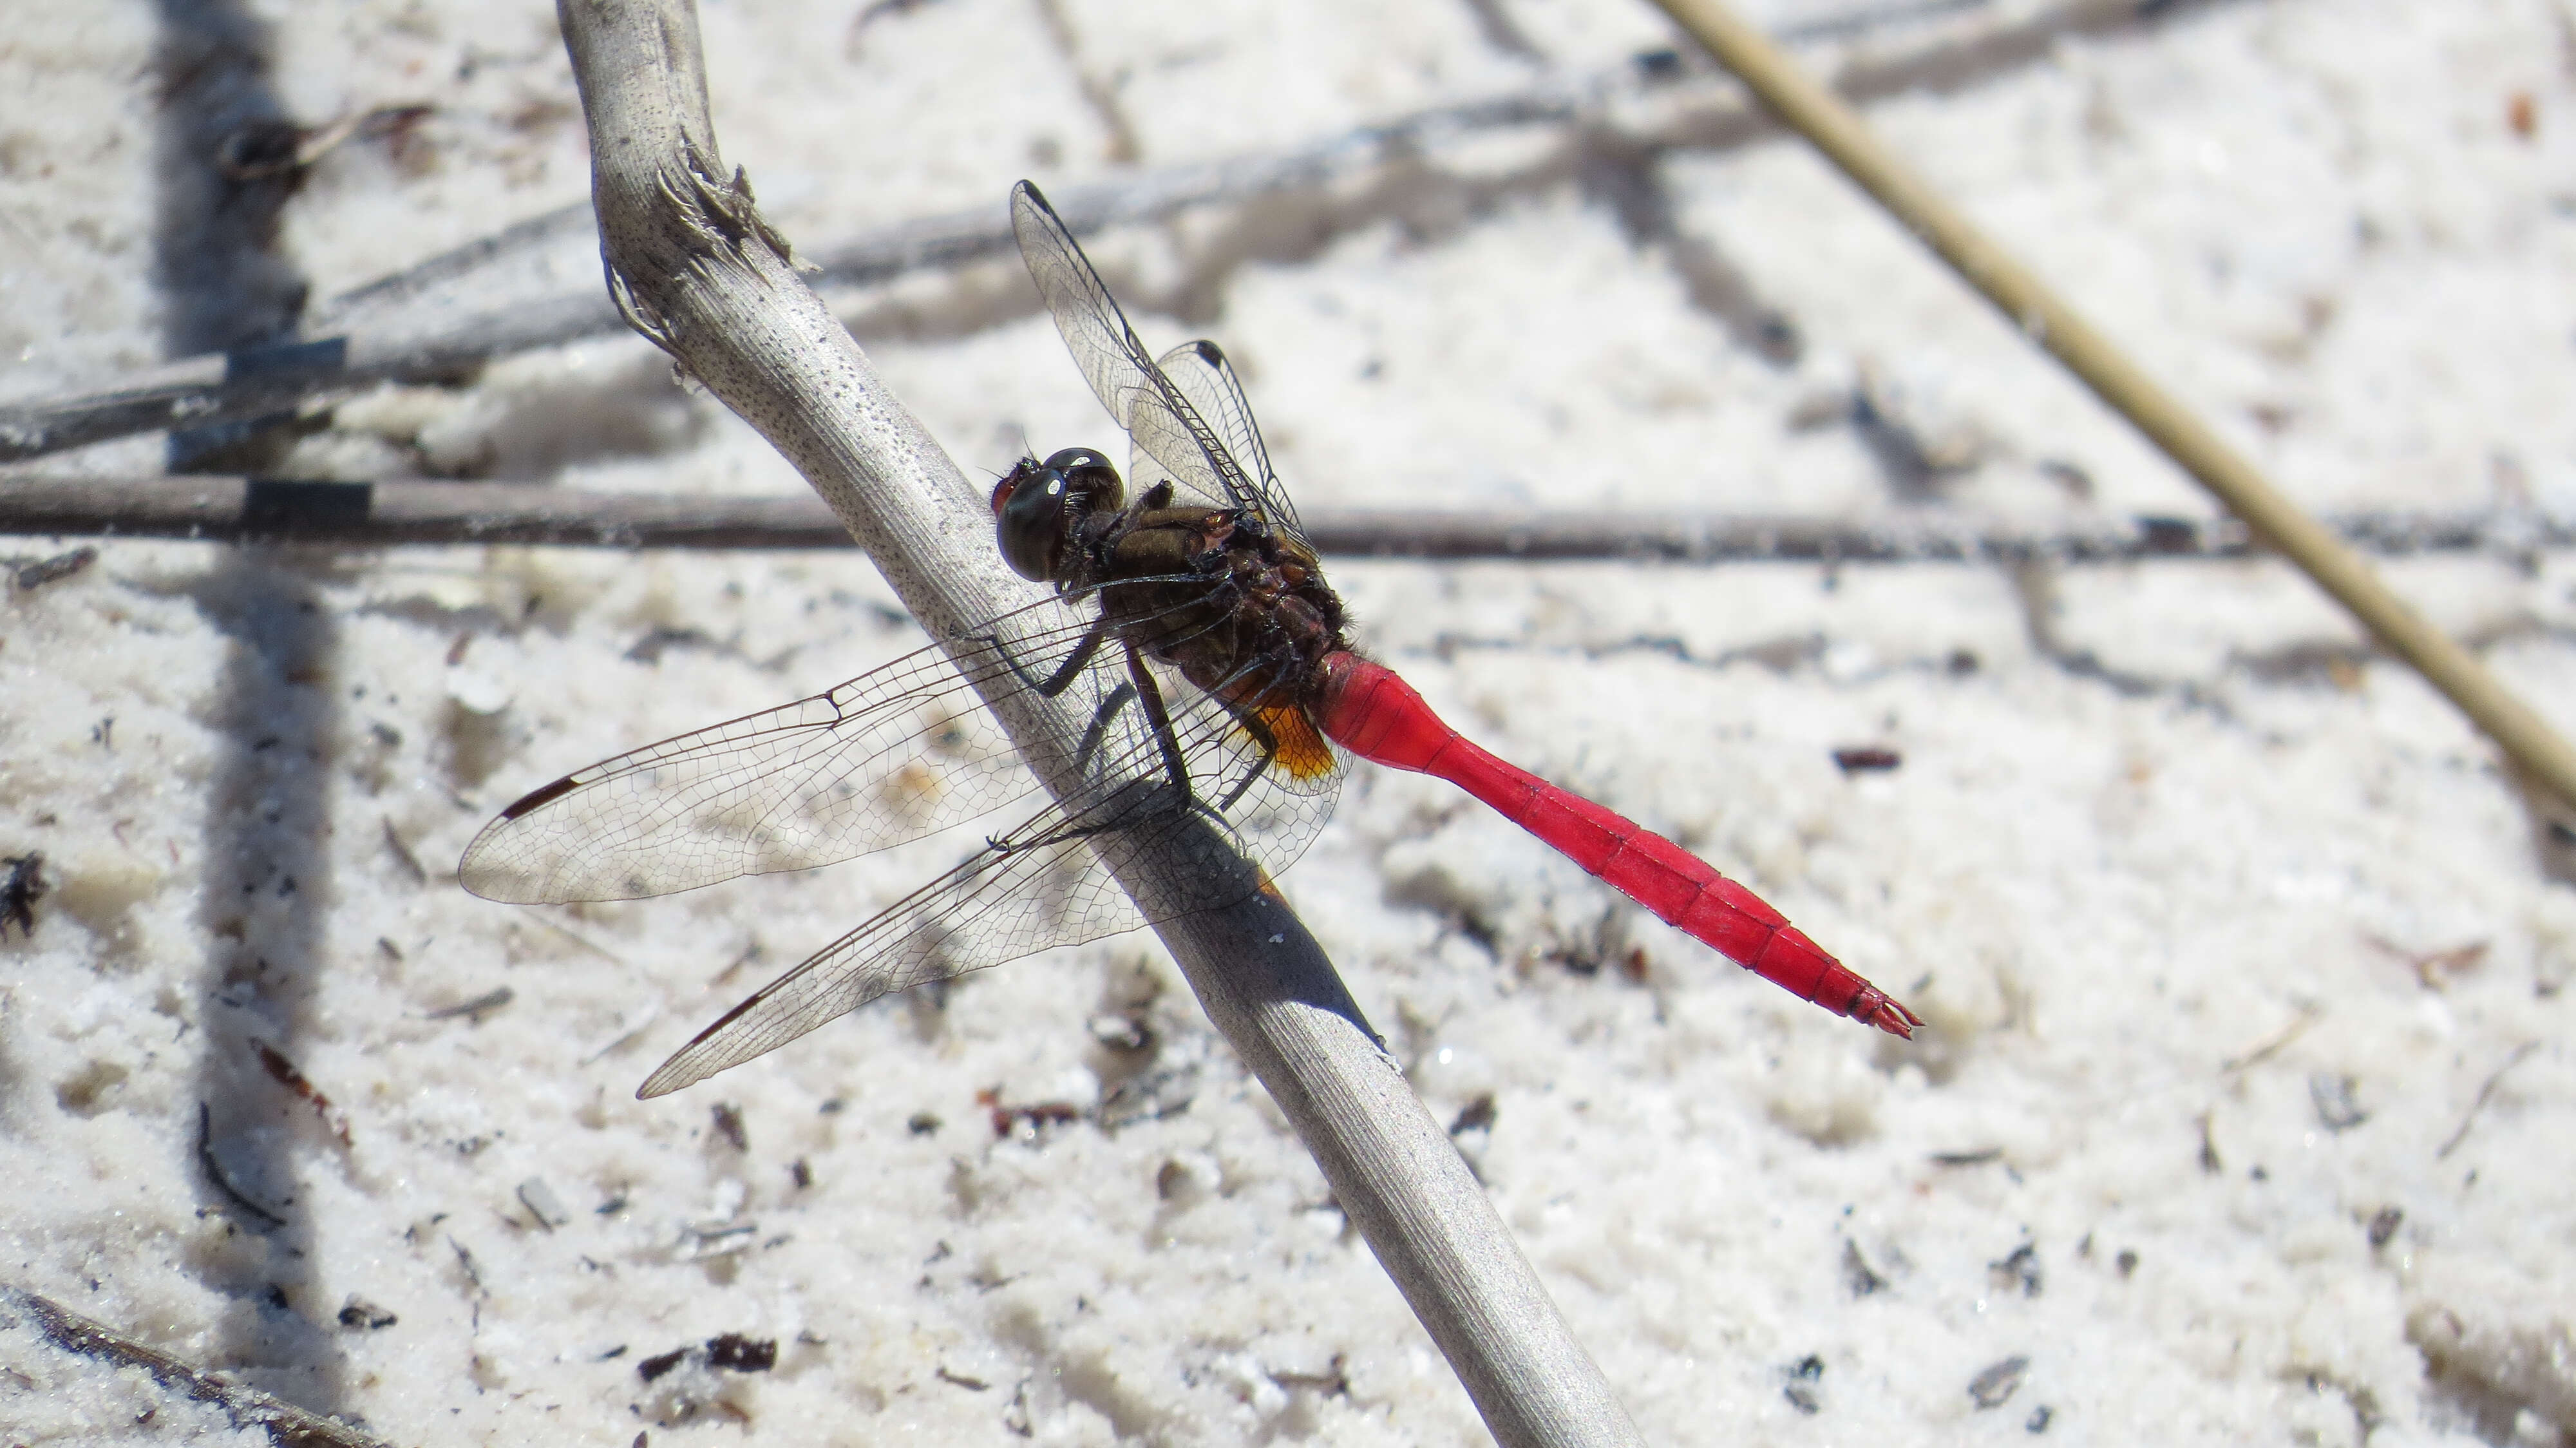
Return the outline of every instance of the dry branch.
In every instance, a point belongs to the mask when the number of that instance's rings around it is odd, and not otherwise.
[[[332,1419],[303,1410],[256,1389],[222,1379],[74,1313],[44,1297],[16,1288],[0,1286],[0,1326],[14,1316],[54,1348],[111,1368],[139,1368],[164,1390],[221,1408],[235,1428],[263,1430],[278,1448],[387,1448],[383,1442]]]
[[[777,446],[827,501],[934,639],[958,639],[1037,590],[1002,569],[985,500],[877,377],[853,340],[792,268],[741,178],[722,164],[711,123],[693,8],[685,0],[558,0],[592,142],[594,197],[613,294],[630,322]],[[1638,1437],[1440,1126],[1413,1095],[1310,934],[1211,829],[1179,851],[1113,852],[1118,881],[1145,910],[1215,1025],[1263,1083],[1503,1444],[1637,1443]],[[1069,694],[1051,700],[997,683],[986,701],[1030,768],[1052,791],[1079,786],[1083,724]],[[1206,871],[1246,888],[1239,906],[1176,916],[1161,903],[1223,896]]]

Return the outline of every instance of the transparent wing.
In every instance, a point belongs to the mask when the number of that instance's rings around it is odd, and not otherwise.
[[[1301,532],[1295,511],[1272,469],[1260,431],[1234,369],[1216,343],[1203,339],[1180,344],[1160,358],[1157,366],[1195,412],[1215,433],[1260,499],[1259,509],[1272,528]]]
[[[1267,502],[1252,467],[1266,471],[1266,462],[1239,460],[1190,398],[1158,367],[1063,223],[1036,188],[1024,180],[1013,191],[1013,225],[1026,265],[1078,368],[1118,424],[1128,430],[1137,449],[1155,459],[1180,492],[1210,506],[1245,508],[1268,517]]]
[[[510,805],[471,842],[459,866],[465,888],[488,899],[531,904],[638,898],[691,889],[746,875],[817,867],[879,850],[982,816],[1027,795],[1037,784],[985,709],[977,690],[1013,669],[1043,677],[1063,666],[1094,626],[1091,610],[1050,601],[996,621],[985,638],[948,649],[927,647],[818,695],[638,749],[556,780]],[[1122,681],[1084,679],[1086,702]]]
[[[1057,946],[1077,944],[1244,898],[1299,857],[1327,818],[1347,764],[1292,710],[1240,710],[1202,692],[1167,693],[1169,739],[1151,726],[1140,693],[1113,691],[1092,729],[1100,744],[1085,766],[1086,788],[1044,806],[1030,819],[806,960],[720,1018],[655,1072],[638,1092],[643,1098],[666,1094],[758,1056],[884,995]],[[1139,911],[1114,878],[1130,862],[1148,862],[1185,892]],[[1258,697],[1271,679],[1236,679],[1246,697]],[[1173,752],[1184,762],[1187,788],[1180,788],[1169,768]]]
[[[738,1005],[660,1066],[636,1093],[647,1099],[675,1091],[767,1052],[886,994],[1061,944],[1076,944],[1145,924],[1082,838],[1059,838],[1016,848],[989,847],[847,934]],[[1013,837],[1037,839],[1036,822]]]

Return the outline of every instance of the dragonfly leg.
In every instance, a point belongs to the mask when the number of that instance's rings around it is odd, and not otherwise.
[[[1277,734],[1254,711],[1230,708],[1229,711],[1243,730],[1261,747],[1260,755],[1243,777],[1218,805],[1219,812],[1229,811],[1270,769],[1280,752]]]
[[[1115,713],[1132,698],[1143,707],[1170,780],[1168,787],[1154,786],[1137,806],[1121,807],[1114,818],[1069,826],[1032,841],[1021,842],[988,836],[986,848],[1001,856],[1095,835],[1132,829],[1151,816],[1206,809],[1191,786],[1186,760],[1173,730],[1165,703],[1136,645],[1121,640],[1127,654],[1129,681],[1114,690],[1087,730],[1078,757],[1084,760],[1099,744]]]
[[[1127,656],[1129,677],[1142,705],[1174,786],[1186,801],[1193,795],[1187,766],[1171,724],[1167,707],[1139,649],[1131,642],[1122,640]]]
[[[1129,702],[1137,697],[1137,691],[1133,683],[1121,683],[1096,711],[1078,747],[1074,762],[1077,773],[1087,771],[1091,759],[1120,710]]]
[[[1104,613],[1092,621],[1079,642],[1052,674],[1042,678],[1025,667],[998,633],[971,636],[969,642],[990,643],[1021,684],[1050,699],[1057,697],[1085,670],[1111,630],[1110,621]]]

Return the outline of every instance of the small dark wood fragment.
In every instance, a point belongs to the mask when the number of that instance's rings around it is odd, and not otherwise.
[[[1471,1131],[1490,1130],[1499,1115],[1496,1099],[1491,1092],[1481,1093],[1462,1108],[1448,1129],[1449,1135],[1455,1137]]]
[[[748,1373],[767,1372],[775,1367],[778,1350],[776,1339],[760,1339],[737,1333],[725,1333],[706,1340],[703,1344],[675,1349],[640,1360],[636,1368],[642,1380],[650,1384],[694,1358],[709,1369]]]
[[[734,1103],[718,1101],[710,1107],[711,1124],[716,1131],[736,1152],[748,1151],[747,1131],[741,1107]]]
[[[1893,771],[1901,767],[1903,760],[1901,752],[1895,749],[1881,746],[1850,746],[1832,750],[1832,757],[1839,770],[1847,776],[1855,773]]]
[[[501,986],[474,998],[423,1013],[423,1019],[433,1021],[451,1019],[462,1016],[472,1018],[478,1025],[485,1013],[497,1010],[511,1003],[515,999],[514,991],[509,986]]]
[[[1788,1368],[1785,1373],[1789,1380],[1783,1390],[1783,1397],[1802,1415],[1816,1415],[1821,1409],[1820,1397],[1811,1385],[1820,1380],[1825,1370],[1825,1364],[1819,1355],[1810,1354]]]
[[[2017,1246],[2007,1257],[1989,1264],[1990,1277],[2000,1286],[2009,1289],[2017,1287],[2023,1297],[2036,1298],[2044,1290],[2044,1272],[2035,1245],[2026,1242]]]
[[[2392,1205],[2383,1207],[2373,1214],[2367,1225],[2366,1236],[2368,1243],[2373,1250],[2381,1249],[2392,1239],[2403,1223],[2404,1213],[2402,1209]]]
[[[280,1052],[264,1041],[254,1041],[256,1052],[264,1070],[270,1077],[313,1106],[318,1116],[344,1148],[352,1145],[350,1129],[346,1116]]]
[[[2356,1083],[2351,1076],[2329,1073],[2315,1073],[2310,1076],[2308,1083],[2313,1106],[2319,1122],[2330,1132],[2339,1134],[2365,1123],[2369,1118],[2369,1112],[2360,1106],[2354,1095]]]
[[[745,1373],[770,1371],[776,1364],[778,1348],[775,1339],[754,1339],[741,1334],[725,1333],[706,1342],[709,1367]]]
[[[1846,1239],[1841,1266],[1846,1287],[1854,1298],[1864,1297],[1885,1289],[1888,1285],[1887,1281],[1872,1269],[1855,1242]]]
[[[398,1320],[396,1314],[352,1293],[337,1313],[337,1321],[343,1328],[355,1331],[381,1330],[395,1325]]]
[[[2015,1355],[1992,1364],[1978,1373],[1968,1385],[1967,1391],[1978,1410],[1988,1410],[1999,1407],[2011,1398],[2021,1384],[2030,1364],[2030,1359],[2023,1355]]]
[[[1082,1114],[1078,1108],[1067,1102],[1045,1102],[1022,1104],[1007,1104],[1000,1101],[997,1087],[976,1092],[976,1101],[987,1108],[996,1139],[1006,1138],[1022,1127],[1034,1131],[1045,1127],[1068,1124],[1080,1119]]]
[[[19,565],[10,576],[17,591],[26,592],[76,574],[94,564],[99,554],[94,546],[85,546],[48,558]]]
[[[35,906],[49,888],[43,874],[44,858],[42,851],[31,851],[23,855],[0,858],[0,867],[5,867],[5,873],[0,873],[0,938],[4,938],[10,925],[15,924],[25,938],[31,938],[36,921]]]
[[[233,1183],[214,1154],[212,1144],[210,1106],[201,1099],[199,1111],[199,1126],[196,1144],[196,1154],[210,1181],[232,1202],[272,1227],[284,1225],[286,1219],[251,1198]]]

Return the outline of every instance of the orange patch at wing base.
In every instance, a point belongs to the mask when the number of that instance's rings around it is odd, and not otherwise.
[[[1335,767],[1332,748],[1314,726],[1302,708],[1291,705],[1275,705],[1257,709],[1257,717],[1270,730],[1277,743],[1276,763],[1293,779],[1301,781],[1312,780],[1328,773]]]

